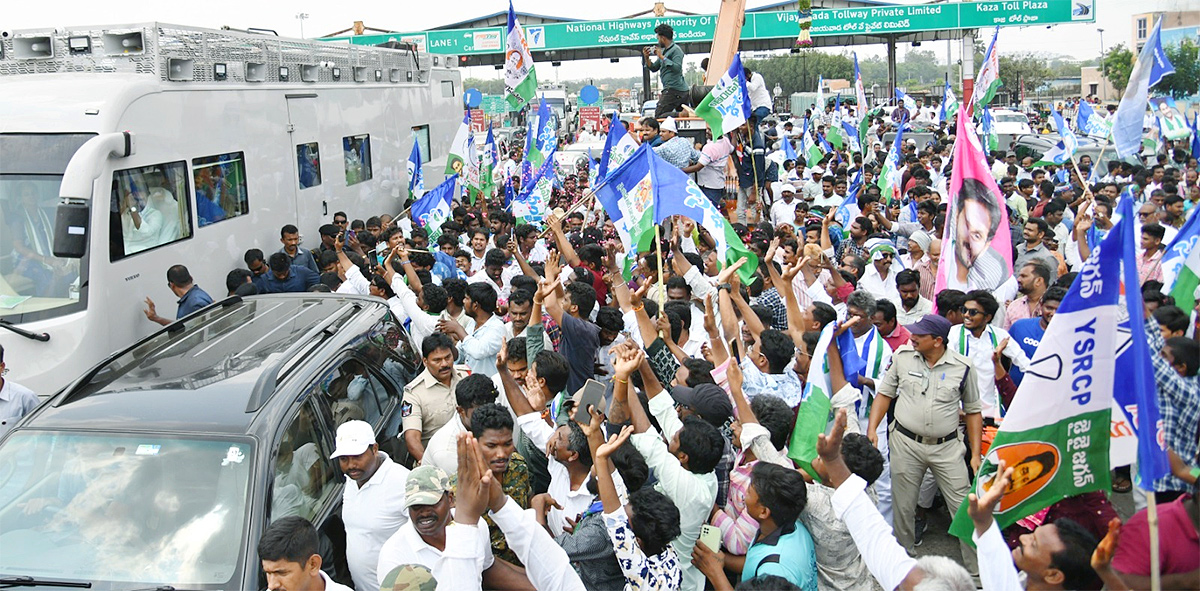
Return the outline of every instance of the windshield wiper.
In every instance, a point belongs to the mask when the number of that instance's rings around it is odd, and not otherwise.
[[[79,588],[92,588],[92,582],[77,582],[42,579],[26,576],[0,578],[0,589],[14,587],[30,587],[37,586],[56,587]],[[0,324],[8,324],[1,321]]]
[[[50,340],[50,335],[47,333],[34,333],[14,326],[11,322],[0,320],[0,327],[7,329],[21,336],[34,340],[45,342]]]
[[[170,585],[160,585],[162,586],[144,588],[131,590],[132,591],[204,591],[202,590],[178,589]]]

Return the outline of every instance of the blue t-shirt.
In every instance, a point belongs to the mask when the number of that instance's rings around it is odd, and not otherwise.
[[[320,276],[303,266],[291,265],[288,278],[281,281],[270,271],[255,278],[256,284],[259,288],[260,293],[293,293],[304,292],[320,281]]]
[[[1009,330],[1010,337],[1016,341],[1028,358],[1032,360],[1037,347],[1046,331],[1040,325],[1041,317],[1033,317],[1019,320],[1013,323]],[[1019,385],[1023,375],[1020,369],[1014,364],[1009,371],[1014,383]]]
[[[742,573],[742,579],[746,580],[765,575],[773,575],[782,577],[805,591],[817,591],[817,574],[814,542],[809,532],[801,522],[797,521],[789,527],[781,527],[763,539],[755,542],[747,552]]]
[[[194,284],[177,303],[177,319],[182,318],[213,303],[212,298],[203,290]]]

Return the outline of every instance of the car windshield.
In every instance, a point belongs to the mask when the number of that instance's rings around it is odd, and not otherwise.
[[[148,434],[103,434],[31,430],[14,432],[0,448],[0,549],[0,575],[91,581],[97,586],[122,590],[161,585],[184,586],[227,585],[240,571],[253,447],[248,439],[190,439]]]
[[[1024,116],[1020,114],[1000,114],[995,117],[996,122],[1001,123],[1028,123],[1028,119]]]
[[[55,317],[82,310],[86,307],[86,290],[79,287],[87,284],[87,261],[54,257],[52,252],[56,209],[59,199],[59,189],[67,164],[76,150],[94,134],[0,134],[0,319],[14,324]]]

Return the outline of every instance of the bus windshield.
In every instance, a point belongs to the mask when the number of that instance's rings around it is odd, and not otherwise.
[[[82,144],[95,134],[0,134],[0,320],[16,324],[56,317],[86,308],[86,283],[87,260],[56,258],[52,253],[56,207],[59,201],[59,188],[68,162]]]

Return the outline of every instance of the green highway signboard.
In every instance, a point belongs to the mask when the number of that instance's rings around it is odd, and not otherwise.
[[[988,0],[912,6],[880,6],[868,8],[813,9],[811,33],[813,37],[838,35],[904,33],[941,30],[1095,22],[1095,0]],[[654,28],[662,22],[673,26],[676,43],[712,42],[715,30],[716,14],[598,21],[586,21],[524,26],[528,45],[533,52],[590,48],[619,45],[638,47],[656,43]],[[390,41],[414,42],[421,52],[448,55],[478,55],[504,52],[504,27],[491,27],[331,38],[327,41],[348,41],[355,44],[374,45]],[[747,12],[741,36],[742,40],[793,38],[799,33],[798,17],[795,11]]]

